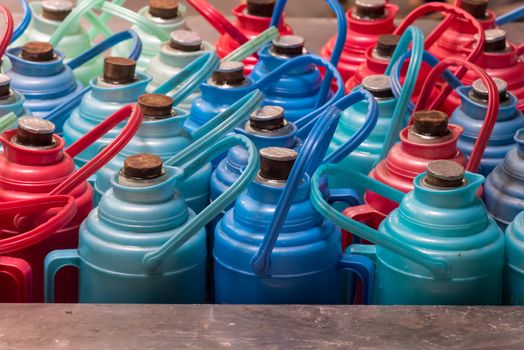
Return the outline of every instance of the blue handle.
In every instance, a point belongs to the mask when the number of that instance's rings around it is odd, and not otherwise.
[[[25,31],[29,25],[31,21],[32,17],[32,13],[31,9],[26,0],[21,0],[21,4],[23,9],[24,15],[23,19],[15,29],[12,36],[11,41],[11,43],[16,41]]]
[[[326,162],[339,161],[357,147],[369,134],[376,124],[378,117],[378,107],[376,101],[369,92],[360,89],[340,100],[336,105],[332,106],[319,117],[313,129],[303,145],[277,204],[273,218],[265,234],[261,245],[251,262],[253,270],[257,273],[264,273],[269,269],[270,256],[291,206],[293,197],[305,174],[312,174],[322,162],[338,124],[340,116],[340,108],[347,108],[351,105],[364,99],[368,99],[370,106],[365,124],[343,145],[324,160]]]
[[[73,70],[77,68],[112,47],[125,40],[134,39],[134,46],[128,58],[135,60],[140,56],[142,48],[142,44],[140,39],[136,33],[132,30],[128,30],[116,34],[106,39],[70,61],[67,65]],[[75,93],[64,102],[56,107],[42,118],[53,122],[62,115],[70,113],[75,108],[79,105],[84,95],[91,90],[91,86],[88,86],[83,89]]]
[[[499,26],[501,26],[508,23],[513,22],[520,19],[524,16],[524,6],[521,6],[503,15],[497,17],[495,23]]]
[[[402,91],[402,85],[400,81],[402,67],[405,61],[411,57],[411,50],[402,55],[393,65],[390,77],[391,85],[394,95],[398,98]],[[463,84],[461,82],[450,70],[446,70],[443,75],[446,81],[455,89]],[[423,61],[432,67],[436,66],[440,62],[437,58],[430,53],[424,50],[422,57]],[[414,112],[415,106],[410,100],[407,111],[410,113]]]
[[[72,266],[80,269],[80,257],[77,249],[67,249],[65,250],[56,250],[51,252],[46,256],[44,264],[44,301],[47,303],[54,303],[54,279],[58,271],[65,267]]]
[[[370,303],[373,299],[374,287],[374,266],[373,262],[368,257],[344,253],[339,262],[340,269],[350,271],[355,273],[359,277],[362,282],[362,304],[366,305]]]

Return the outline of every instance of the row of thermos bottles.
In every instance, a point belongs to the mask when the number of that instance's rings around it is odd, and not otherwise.
[[[4,22],[0,52],[4,56],[0,81],[0,302],[182,303],[369,304],[524,304],[524,60],[524,46],[510,43],[502,26],[524,15],[524,6],[497,18],[483,0],[457,0],[455,4],[431,3],[418,7],[395,26],[396,6],[384,0],[358,0],[346,14],[337,0],[325,0],[337,17],[337,32],[318,55],[309,52],[305,41],[284,20],[285,0],[249,0],[232,10],[237,19],[232,24],[205,0],[186,0],[222,35],[214,46],[185,26],[186,5],[174,0],[153,0],[137,13],[125,8],[123,0],[64,1],[52,0],[21,2],[25,16],[16,27],[10,10],[0,5]],[[413,22],[435,11],[444,15],[434,30],[426,36]],[[130,22],[131,29],[113,34],[108,24],[116,17]]]

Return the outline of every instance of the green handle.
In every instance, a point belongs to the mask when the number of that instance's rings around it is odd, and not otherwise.
[[[222,59],[222,62],[235,61],[242,61],[260,49],[268,42],[279,35],[278,29],[272,26],[261,33],[251,40],[242,45]]]
[[[0,133],[4,131],[10,127],[11,125],[17,121],[17,117],[15,113],[13,112],[11,112],[5,115],[0,118]]]
[[[324,198],[320,190],[320,180],[325,175],[334,175],[338,176],[343,175],[348,178],[348,183],[355,183],[364,186],[374,192],[379,193],[384,197],[399,203],[405,194],[399,191],[370,178],[360,173],[331,164],[325,164],[320,167],[312,177],[310,198],[314,207],[325,217],[329,219],[341,228],[355,233],[359,236],[377,245],[395,252],[427,268],[433,273],[435,277],[444,278],[448,278],[450,271],[450,267],[447,260],[442,257],[437,257],[429,255],[402,241],[390,235],[384,235],[362,223],[347,217],[329,205]]]

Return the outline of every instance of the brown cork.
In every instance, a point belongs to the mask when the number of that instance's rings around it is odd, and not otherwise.
[[[46,42],[38,42],[29,42],[23,45],[21,49],[21,57],[26,60],[30,61],[39,62],[43,62],[53,60],[55,56],[52,45]]]
[[[428,163],[426,175],[424,179],[424,183],[432,187],[438,187],[443,189],[460,187],[464,184],[465,168],[460,164],[454,161],[448,160],[438,160]]]
[[[256,130],[267,130],[269,131],[279,129],[286,125],[284,117],[284,109],[279,106],[264,106],[251,115],[249,120],[252,128]]]
[[[474,17],[478,19],[485,18],[488,7],[488,0],[463,0],[461,7],[463,9]]]
[[[376,19],[384,17],[386,13],[386,0],[356,0],[355,3],[354,14],[358,17],[366,19]]]
[[[145,117],[154,118],[160,119],[172,116],[173,114],[173,99],[165,95],[159,94],[142,94],[138,99],[138,103],[142,110]]]
[[[175,0],[149,0],[149,12],[152,16],[157,17],[163,19],[172,19],[178,17],[178,11],[179,1]]]
[[[305,39],[297,35],[284,35],[273,39],[272,44],[271,50],[275,53],[289,57],[292,57],[304,54]]]
[[[476,79],[472,84],[472,88],[471,92],[472,96],[478,100],[482,101],[487,103],[489,98],[488,90],[481,79]],[[508,88],[507,82],[505,80],[498,78],[493,78],[493,80],[496,84],[499,96],[499,101],[504,102],[509,99]]]
[[[136,61],[127,58],[121,57],[107,57],[104,61],[104,71],[103,75],[105,81],[109,83],[122,84],[133,82],[135,79]]]
[[[507,46],[506,43],[506,33],[504,30],[496,28],[498,29],[491,29],[485,30],[485,41],[484,52],[498,52],[505,51]]]
[[[187,30],[177,30],[170,33],[170,46],[174,49],[186,52],[192,52],[201,50],[202,46],[202,40],[201,36],[197,33],[193,31]]]
[[[413,120],[414,118],[413,131],[416,133],[421,135],[437,137],[445,136],[449,133],[448,126],[448,115],[443,112],[435,110],[421,110],[414,113]]]
[[[8,75],[4,74],[0,74],[0,98],[7,97],[5,96],[10,96],[11,92],[10,89],[10,85],[11,79]]]
[[[71,1],[63,0],[44,0],[42,3],[42,16],[47,19],[55,21],[63,21],[69,14],[73,9],[74,5]]]
[[[247,13],[254,16],[270,18],[272,16],[276,2],[276,0],[247,0]]]
[[[394,96],[392,89],[391,90],[390,80],[388,76],[380,74],[381,75],[370,75],[364,78],[362,82],[362,87],[366,90],[370,92],[374,97],[379,98],[393,98]]]
[[[159,156],[151,154],[138,154],[127,157],[124,162],[124,166],[120,173],[124,177],[132,179],[151,179],[159,177],[163,174],[163,164],[162,160]]]
[[[298,155],[296,151],[292,149],[280,147],[269,147],[260,149],[259,153],[260,157],[260,169],[259,176],[265,179],[269,180],[286,181],[288,178]]]
[[[48,146],[53,144],[53,134],[55,130],[55,125],[50,121],[35,117],[22,117],[18,119],[18,125],[16,137],[19,144],[26,146],[37,147]]]
[[[222,62],[218,68],[214,71],[212,75],[212,79],[216,84],[221,85],[238,85],[242,84],[245,80],[244,71],[244,65],[242,62],[231,61],[227,62]]]
[[[379,56],[384,57],[391,58],[400,40],[400,36],[392,34],[388,34],[384,35],[379,35],[377,43],[376,51]]]

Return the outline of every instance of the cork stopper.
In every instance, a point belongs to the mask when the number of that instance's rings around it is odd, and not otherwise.
[[[29,42],[23,45],[21,49],[21,57],[27,61],[40,62],[52,61],[55,57],[54,51],[52,45],[46,42],[39,42],[35,41],[33,42]]]
[[[252,128],[256,130],[272,131],[273,130],[280,129],[285,126],[286,126],[286,122],[284,118],[284,109],[279,106],[264,106],[258,110],[251,115],[249,121]]]
[[[201,36],[197,33],[193,31],[187,30],[177,30],[170,33],[170,46],[174,49],[179,50],[185,52],[192,52],[201,50],[202,44],[202,40]]]
[[[362,82],[362,87],[366,90],[370,92],[374,97],[379,98],[394,98],[393,92],[391,88],[389,77],[385,75],[371,75],[364,78]]]
[[[386,0],[355,0],[355,6],[353,12],[356,17],[363,19],[378,19],[384,17],[386,14]]]
[[[487,103],[489,95],[488,90],[481,79],[477,79],[472,83],[472,87],[471,94],[475,99]],[[509,99],[508,88],[507,82],[499,78],[492,78],[496,85],[499,95],[500,102],[504,102]]]
[[[10,87],[11,79],[8,75],[4,74],[0,74],[0,99],[3,98],[7,97],[11,95]]]
[[[273,11],[277,0],[247,0],[247,13],[250,15],[269,18],[272,17]]]
[[[71,1],[63,0],[43,0],[42,3],[42,16],[47,19],[55,21],[63,21],[69,14],[73,9],[74,5]]]
[[[149,0],[149,13],[151,16],[167,20],[176,18],[178,15],[178,10],[179,2],[176,0]]]
[[[138,103],[143,112],[144,117],[148,118],[157,119],[162,119],[170,117],[174,114],[173,105],[173,99],[168,96],[160,94],[142,94],[138,99]]]
[[[125,159],[123,168],[120,171],[120,175],[126,178],[136,180],[144,180],[153,179],[162,176],[164,173],[163,164],[162,160],[159,156],[151,154],[138,154],[129,156]]]
[[[35,147],[43,147],[53,145],[54,141],[53,138],[53,134],[55,130],[55,125],[50,121],[35,117],[24,116],[18,119],[18,126],[16,136],[16,143],[24,146]]]
[[[295,35],[284,35],[273,39],[272,44],[271,51],[277,54],[282,55],[288,57],[292,57],[304,54],[305,50],[305,41],[302,37]]]
[[[478,19],[481,19],[486,17],[486,13],[488,8],[488,0],[463,0],[461,7],[463,9],[474,17]]]
[[[420,135],[435,137],[441,137],[445,136],[449,133],[448,124],[448,115],[443,112],[435,110],[422,110],[414,113],[414,123],[412,128],[414,132]]]
[[[105,82],[113,84],[124,84],[133,82],[135,79],[136,62],[130,59],[122,57],[106,57],[104,60],[104,67],[103,78]]]
[[[229,85],[236,86],[240,85],[245,81],[244,70],[244,65],[242,62],[231,61],[227,62],[221,62],[219,67],[213,72],[212,77],[212,81],[218,85]]]
[[[484,52],[498,52],[505,51],[507,46],[506,43],[506,32],[501,29],[489,29],[485,31],[485,41]]]
[[[387,34],[385,35],[381,35],[378,37],[377,46],[375,51],[378,57],[391,58],[400,40],[400,36],[392,34]]]
[[[437,160],[429,163],[427,167],[427,171],[422,184],[427,187],[434,188],[448,189],[460,187],[464,185],[465,168],[460,164],[454,161],[448,160]]]
[[[280,147],[266,147],[259,150],[261,166],[260,167],[259,176],[267,180],[283,181],[287,180],[293,167],[295,161],[298,155],[296,151],[292,149]]]

